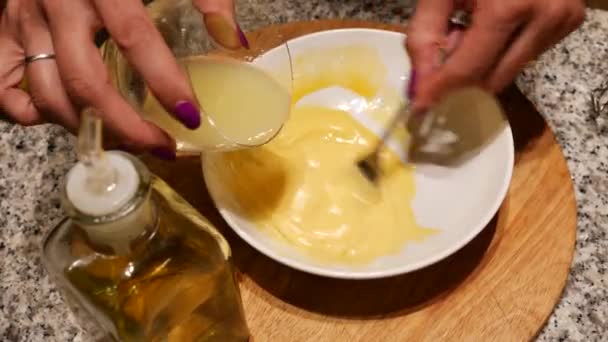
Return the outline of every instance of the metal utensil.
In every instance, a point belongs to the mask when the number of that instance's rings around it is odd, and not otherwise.
[[[389,123],[382,135],[381,138],[371,153],[364,158],[357,162],[357,166],[365,177],[373,183],[377,180],[379,173],[379,153],[394,130],[401,121],[405,121],[410,119],[409,102],[401,106]],[[470,13],[466,11],[458,10],[451,16],[450,21],[451,26],[450,31],[462,30],[470,25]],[[414,97],[414,92],[416,84],[416,73],[413,69],[408,86],[408,99],[411,101]],[[440,59],[440,64],[444,64],[451,51],[447,51],[444,47],[440,47],[438,52]],[[409,131],[409,125],[406,126]]]
[[[382,135],[374,150],[363,159],[357,162],[357,166],[365,177],[372,182],[376,181],[379,175],[379,155],[382,148],[386,143],[387,140],[399,123],[407,119],[409,115],[409,103],[404,103],[391,120]]]

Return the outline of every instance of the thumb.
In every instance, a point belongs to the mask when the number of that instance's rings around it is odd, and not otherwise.
[[[408,26],[406,42],[406,48],[412,63],[412,68],[417,71],[418,80],[422,80],[437,67],[440,62],[440,56],[438,52],[438,48],[445,44],[446,34],[448,29],[449,19],[453,9],[453,1],[441,0],[419,0],[415,12]]]
[[[419,85],[419,80],[409,86],[412,87],[418,87],[421,89],[409,89],[410,94],[421,94],[415,98],[412,96],[408,97],[414,102],[411,105],[411,110],[415,113],[423,113],[431,106],[436,99],[435,97],[437,94],[433,91],[432,80],[436,75],[436,71],[442,66],[459,45],[464,33],[460,28],[454,28],[446,36],[442,45],[435,47],[434,52],[435,57],[437,60],[435,64],[428,69],[427,76],[422,80],[422,85]]]

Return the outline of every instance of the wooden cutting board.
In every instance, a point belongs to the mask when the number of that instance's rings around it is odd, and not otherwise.
[[[570,176],[563,156],[553,134],[536,110],[516,88],[511,88],[500,98],[511,123],[516,145],[516,163],[509,192],[500,210],[492,221],[478,237],[454,255],[426,269],[393,278],[365,281],[352,281],[323,278],[295,271],[264,256],[239,239],[221,219],[205,189],[198,158],[185,158],[171,164],[150,159],[145,159],[152,170],[168,182],[217,226],[230,241],[238,270],[245,310],[254,341],[329,341],[520,341],[533,339],[544,324],[560,297],[566,281],[574,251],[576,230],[576,205]],[[247,35],[253,45],[260,49],[268,49],[287,39],[321,30],[349,27],[369,27],[400,31],[402,27],[355,21],[319,21],[294,23],[266,28]]]

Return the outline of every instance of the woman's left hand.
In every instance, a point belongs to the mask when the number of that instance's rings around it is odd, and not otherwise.
[[[112,85],[105,65],[93,39],[96,32],[105,28],[130,64],[142,77],[152,92],[167,111],[188,128],[195,129],[200,123],[200,115],[196,100],[186,76],[180,69],[174,56],[150,17],[141,0],[7,0],[4,10],[0,14],[0,112],[22,125],[33,125],[49,122],[60,124],[72,132],[78,131],[81,109],[88,107],[94,107],[102,117],[109,137],[116,142],[134,149],[150,151],[163,158],[171,159],[175,156],[173,139],[158,127],[143,118],[119,93]],[[237,24],[232,0],[191,0],[202,14],[207,30],[217,43],[229,49],[248,47],[247,40]],[[27,91],[20,86],[25,80],[28,84]],[[31,56],[39,57],[32,61]]]

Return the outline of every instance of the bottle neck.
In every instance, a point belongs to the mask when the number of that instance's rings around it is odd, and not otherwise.
[[[63,196],[64,205],[69,217],[82,229],[93,248],[99,253],[115,255],[126,255],[132,253],[141,241],[145,241],[156,231],[158,224],[158,212],[156,202],[151,196],[151,190],[152,178],[147,168],[136,157],[126,156],[133,164],[139,179],[139,184],[132,196],[126,203],[110,213],[103,215],[92,215],[81,212],[69,199],[66,189]]]
[[[86,234],[89,241],[97,251],[104,254],[119,255],[127,255],[133,253],[140,244],[141,241],[146,241],[156,231],[158,224],[157,206],[147,195],[139,205],[130,212],[122,216],[107,222],[100,222],[93,224],[86,222],[77,222]]]

